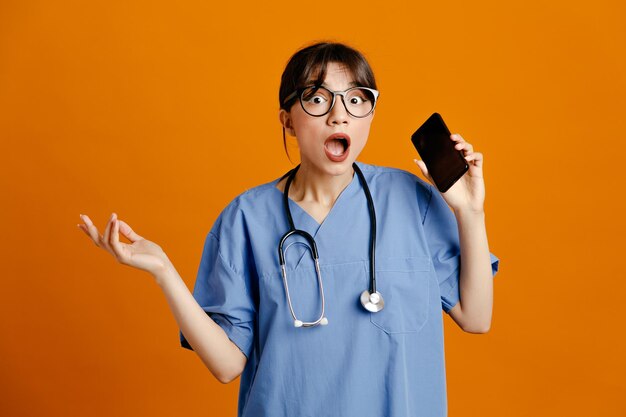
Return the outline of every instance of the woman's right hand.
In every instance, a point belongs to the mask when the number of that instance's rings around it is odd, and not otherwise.
[[[129,225],[121,220],[117,219],[117,215],[113,213],[104,229],[104,235],[100,235],[98,230],[87,215],[79,215],[85,224],[78,224],[78,227],[86,233],[96,245],[109,252],[119,263],[140,269],[148,272],[155,276],[171,265],[170,260],[159,245],[150,241],[135,233]],[[119,237],[120,231],[132,244],[120,243]]]

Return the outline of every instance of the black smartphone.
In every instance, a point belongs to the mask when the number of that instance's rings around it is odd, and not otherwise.
[[[433,113],[415,132],[411,138],[413,144],[427,168],[437,187],[440,192],[445,192],[459,179],[468,171],[469,166],[463,155],[462,151],[455,149],[456,142],[450,138],[451,134],[439,113]]]

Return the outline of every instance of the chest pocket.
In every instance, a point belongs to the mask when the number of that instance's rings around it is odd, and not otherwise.
[[[382,331],[390,334],[397,333],[407,333],[418,332],[427,321],[429,312],[430,272],[430,259],[424,255],[423,257],[412,257],[386,258],[376,259],[376,281],[377,289],[382,295],[385,302],[383,310],[375,313],[370,313],[370,322]]]

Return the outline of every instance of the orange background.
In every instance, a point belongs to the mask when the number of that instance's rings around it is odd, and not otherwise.
[[[624,314],[624,150],[626,79],[626,8],[621,1],[567,2],[398,2],[294,2],[258,3],[187,1],[46,2],[3,0],[0,4],[0,110],[2,222],[2,289],[0,293],[0,416],[173,416],[235,416],[239,383],[220,385],[195,354],[179,347],[178,328],[160,290],[147,273],[117,264],[109,254],[93,245],[77,227],[80,213],[88,214],[101,230],[112,211],[140,234],[162,246],[190,288],[194,285],[205,235],[224,206],[243,190],[279,177],[292,166],[283,151],[277,100],[280,74],[293,51],[315,40],[328,39],[345,42],[363,51],[375,70],[381,96],[367,147],[359,159],[364,162],[397,167],[419,173],[409,135],[434,111],[440,112],[453,132],[459,133],[485,155],[486,213],[490,250],[502,259],[496,282],[492,331],[481,336],[462,332],[449,317],[444,318],[450,416],[622,416],[626,414]]]

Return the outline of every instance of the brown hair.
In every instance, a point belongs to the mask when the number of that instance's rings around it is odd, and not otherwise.
[[[325,78],[327,65],[332,62],[343,64],[352,75],[357,86],[377,89],[374,74],[368,62],[360,52],[342,43],[319,42],[300,49],[289,60],[282,75],[279,91],[279,108],[288,111],[298,100],[297,96],[285,103],[285,98],[299,88],[311,84],[318,85],[322,84]],[[289,158],[286,144],[285,130],[283,126],[283,142],[285,150]]]

